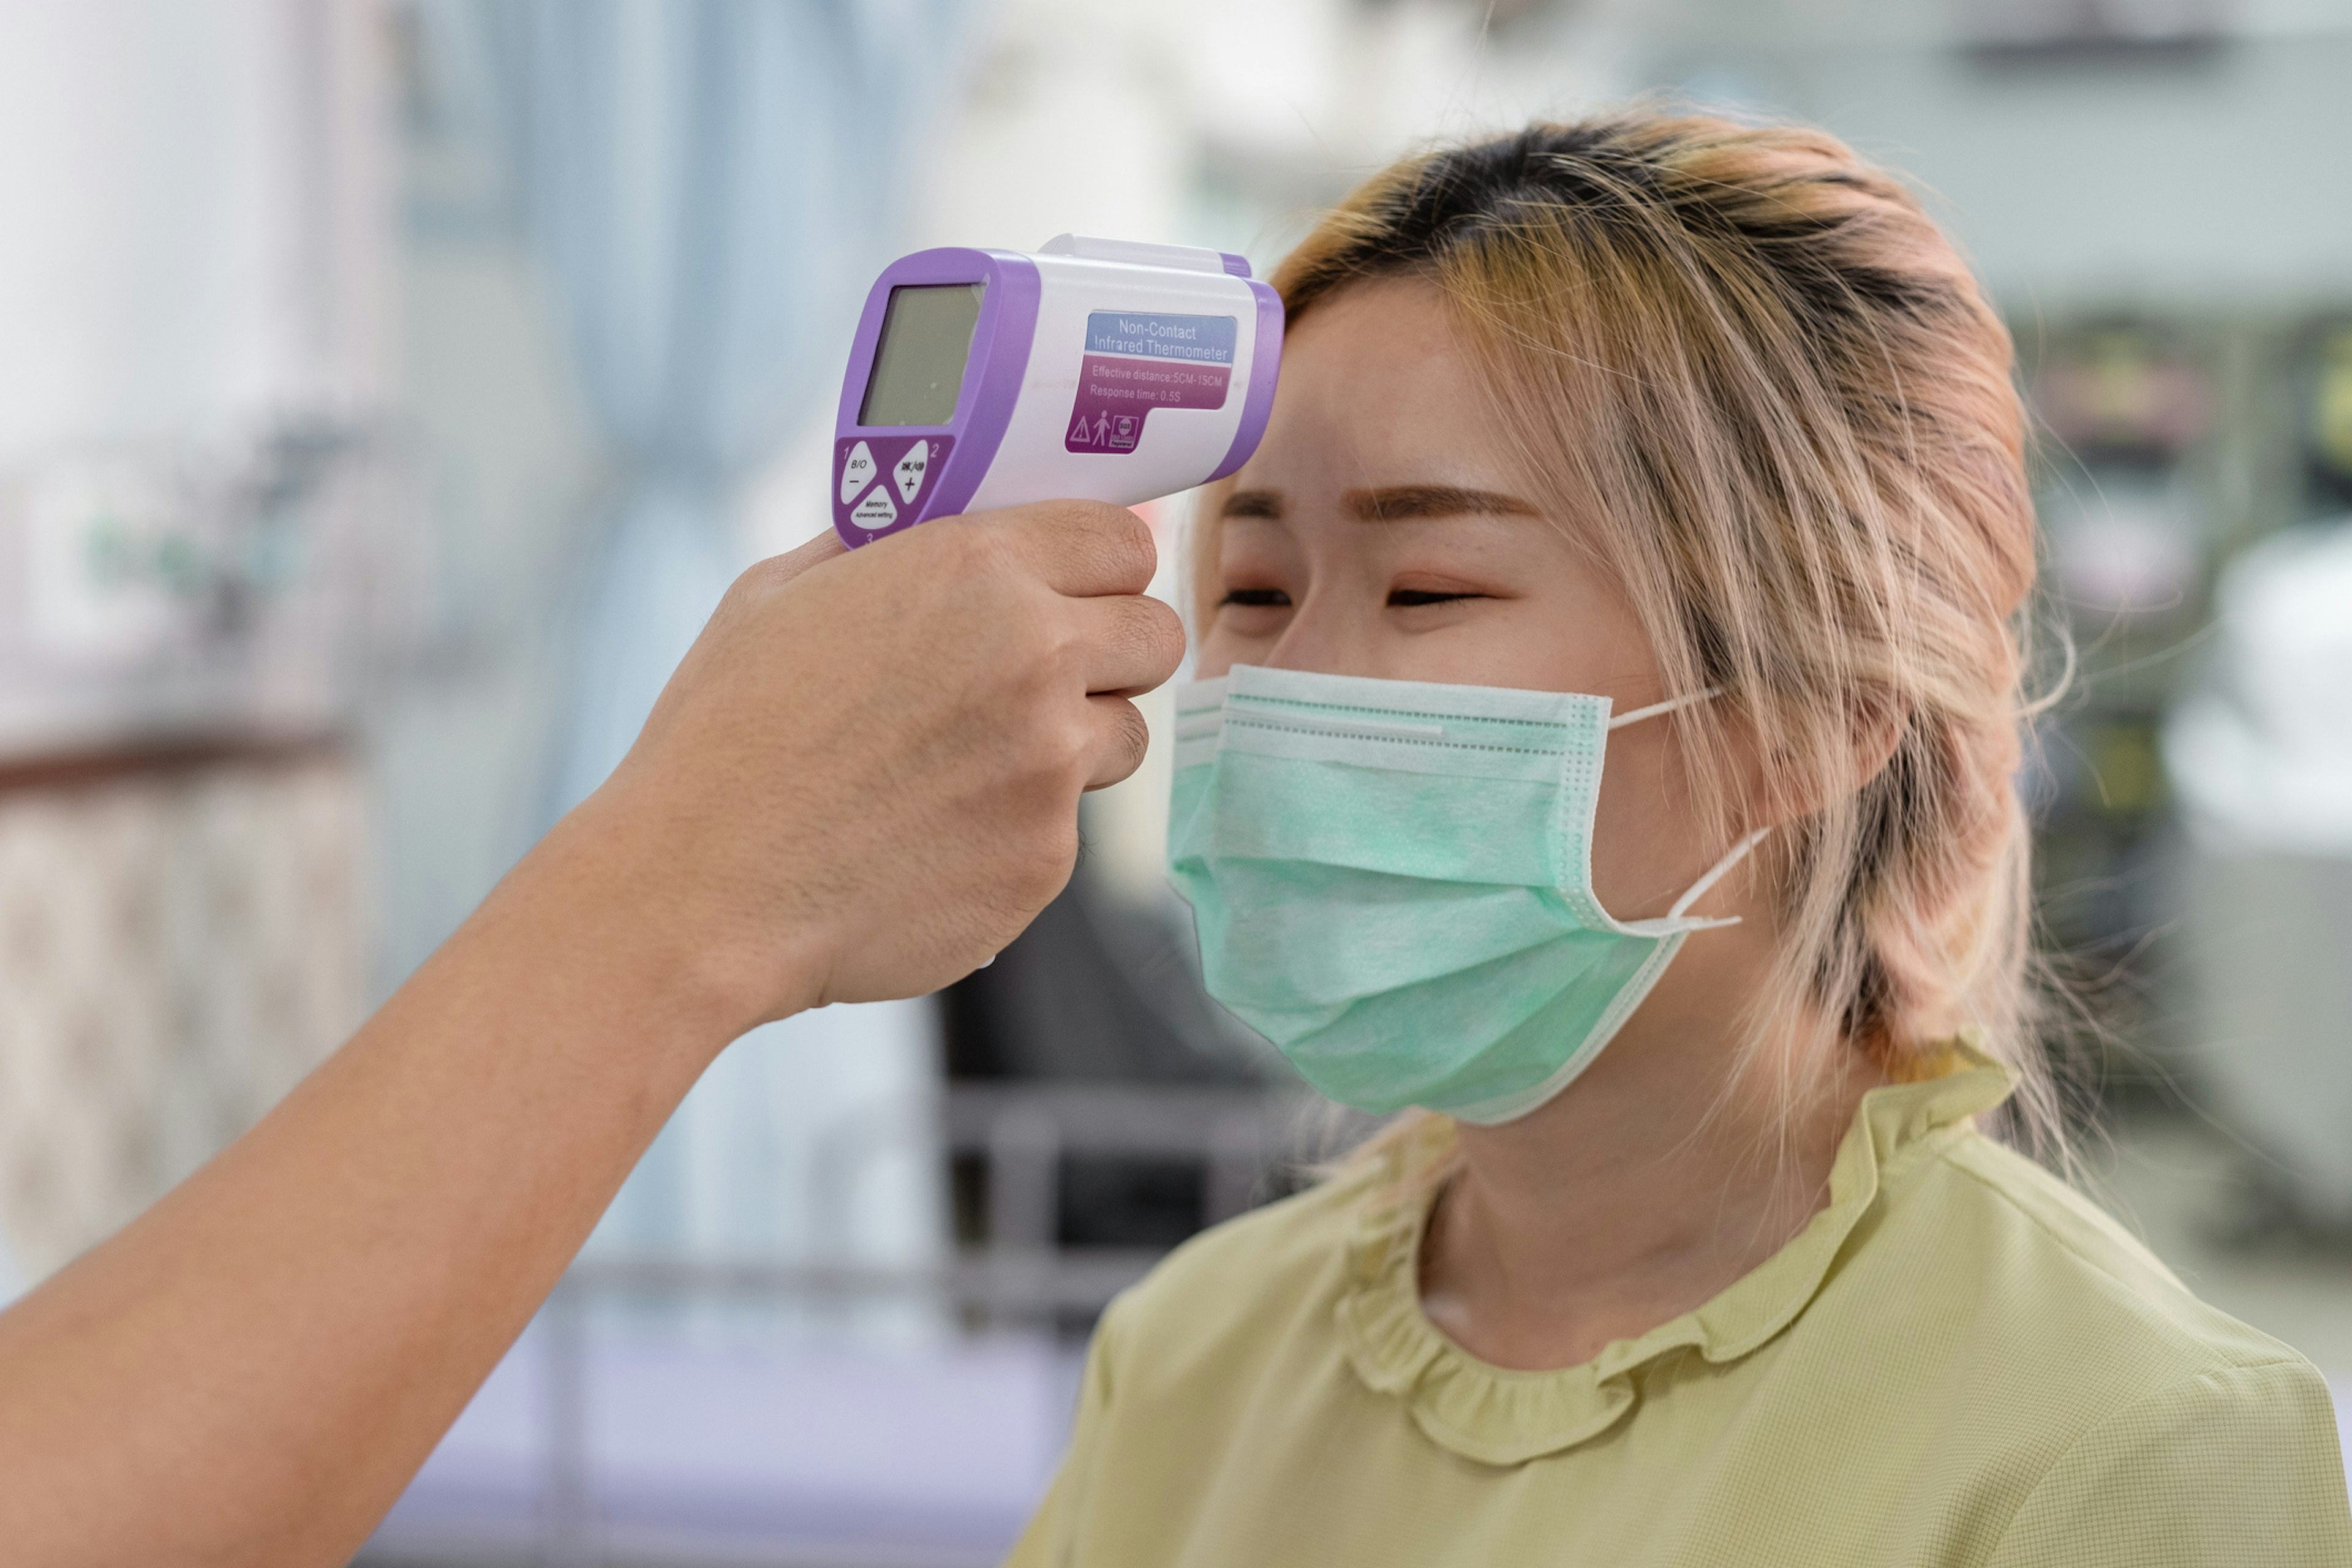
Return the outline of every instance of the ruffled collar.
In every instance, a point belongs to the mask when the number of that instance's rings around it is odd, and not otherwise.
[[[1796,1320],[1820,1290],[1843,1244],[1879,1194],[1883,1173],[1895,1154],[1929,1134],[2002,1102],[2015,1085],[2012,1070],[1964,1043],[1954,1042],[1938,1076],[1882,1087],[1864,1095],[1832,1163],[1829,1202],[1783,1248],[1706,1303],[1633,1340],[1611,1342],[1591,1362],[1566,1369],[1527,1372],[1498,1368],[1472,1356],[1438,1331],[1421,1308],[1417,1259],[1435,1192],[1424,1191],[1371,1206],[1359,1216],[1349,1235],[1348,1283],[1337,1305],[1338,1328],[1351,1368],[1370,1389],[1405,1400],[1414,1421],[1431,1439],[1454,1453],[1489,1465],[1510,1466],[1589,1441],[1621,1420],[1638,1400],[1634,1372],[1671,1352],[1691,1350],[1716,1364],[1751,1354]],[[1408,1148],[1394,1158],[1409,1163],[1417,1152]]]

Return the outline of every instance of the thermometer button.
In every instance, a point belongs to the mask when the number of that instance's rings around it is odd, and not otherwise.
[[[893,478],[900,496],[908,505],[914,504],[924,482],[929,454],[929,440],[918,440],[894,466]],[[856,454],[853,452],[852,462],[856,460]]]
[[[844,463],[840,484],[840,498],[843,504],[848,504],[876,476],[877,467],[873,454],[867,443],[861,440],[853,447]]]
[[[876,487],[851,510],[850,517],[859,527],[870,532],[887,529],[898,520],[898,512],[885,487]]]

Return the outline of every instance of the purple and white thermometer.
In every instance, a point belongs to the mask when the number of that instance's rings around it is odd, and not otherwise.
[[[1273,404],[1284,326],[1283,304],[1241,258],[1204,249],[1062,235],[1034,254],[971,248],[931,248],[896,260],[875,282],[859,323],[839,404],[833,477],[835,529],[853,547],[934,517],[1064,497],[1135,504],[1232,474],[1256,448]]]

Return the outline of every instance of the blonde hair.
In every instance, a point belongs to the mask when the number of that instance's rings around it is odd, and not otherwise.
[[[1756,1024],[1803,1004],[1896,1079],[1933,1073],[1963,1031],[2018,1069],[2023,1081],[2010,1124],[2054,1140],[2060,1121],[2032,1016],[2028,826],[2019,796],[2026,602],[2035,576],[2034,528],[2024,468],[2026,431],[2008,333],[1952,247],[1898,181],[1818,131],[1634,110],[1408,159],[1374,176],[1321,220],[1274,275],[1294,323],[1339,289],[1370,279],[1409,277],[1435,286],[1489,385],[1493,416],[1552,515],[1570,519],[1631,595],[1670,693],[1723,688],[1725,698],[1675,715],[1701,816],[1724,843],[1738,831],[1732,725],[1743,724],[1800,816],[1768,840],[1761,874],[1780,891],[1785,939]],[[1217,547],[1214,495],[1195,536],[1195,591],[1213,588]]]

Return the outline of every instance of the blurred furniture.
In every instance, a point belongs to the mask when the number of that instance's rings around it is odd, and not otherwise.
[[[11,237],[0,253],[0,763],[339,732],[348,716],[352,658],[414,609],[421,561],[383,410],[394,351],[383,16],[375,0],[324,6],[251,3],[188,8],[160,0],[87,0],[78,5],[0,6],[0,191]]]
[[[2187,916],[2197,1044],[2184,1064],[2225,1124],[2251,1149],[2245,1169],[2257,1192],[2284,1210],[2284,1216],[2237,1215],[2251,1224],[2283,1216],[2340,1235],[2352,1235],[2352,853],[2330,856],[2200,847],[2193,853]]]
[[[2032,470],[2042,539],[2043,588],[2032,613],[2036,664],[2028,690],[2062,696],[2034,721],[2035,742],[2019,776],[2035,822],[2035,873],[2043,944],[2096,1029],[2077,1031],[2058,1016],[2063,1055],[2097,1078],[2102,1096],[2164,1104],[2181,1089],[2212,1089],[2206,1065],[2225,1026],[2204,1011],[2201,943],[2214,921],[2182,904],[2201,877],[2210,837],[2193,824],[2215,760],[2237,768],[2245,750],[2227,741],[2182,749],[2172,734],[2233,637],[2220,583],[2233,563],[2345,506],[2336,479],[2352,452],[2352,354],[2341,309],[2321,298],[2262,304],[2220,297],[2098,302],[2095,292],[2063,309],[2013,316],[2023,376],[2045,438],[2036,443]],[[2275,724],[2304,691],[2336,678],[2306,660],[2307,677],[2260,675],[2258,727]],[[2284,821],[2281,813],[2257,806],[2251,816]]]
[[[1083,860],[1066,889],[990,963],[946,991],[950,1077],[957,1080],[1058,1080],[1249,1084],[1265,1080],[1274,1051],[1208,998],[1199,986],[1189,910],[1173,902],[1168,917],[1114,897]]]
[[[362,793],[344,746],[369,658],[424,617],[423,562],[383,406],[393,352],[383,6],[85,0],[71,5],[0,5],[0,200],[11,220],[0,262],[0,1223],[28,1273],[42,1273],[112,1229],[249,1123],[357,1023],[364,999]]]
[[[1200,1162],[1209,1173],[1196,1226],[1236,1214],[1283,1184],[1305,1110],[1295,1097],[1226,1087],[1003,1086],[958,1088],[940,1106],[940,1142],[983,1163],[987,1235],[981,1244],[929,1268],[742,1265],[664,1258],[583,1260],[450,1434],[362,1558],[365,1563],[710,1563],[940,1565],[998,1562],[1039,1498],[1063,1447],[1079,1373],[1081,1331],[1113,1296],[1149,1269],[1158,1250],[1057,1245],[1060,1176],[1067,1159],[1115,1151]],[[947,1309],[928,1332],[815,1331],[750,1321],[746,1310],[875,1298],[916,1299]]]
[[[29,1274],[43,1274],[111,1231],[253,1121],[358,1023],[363,1008],[362,806],[355,773],[341,750],[325,742],[226,744],[0,764],[0,1225]]]
[[[2217,629],[2201,683],[2172,712],[2165,730],[2165,756],[2189,831],[2188,933],[2196,1040],[2183,1065],[2210,1093],[2213,1109],[2256,1153],[2249,1173],[2290,1217],[2352,1235],[2352,518],[2282,531],[2238,558],[2217,589]]]
[[[1149,1087],[1247,1094],[1297,1082],[1269,1047],[1217,1007],[1200,988],[1188,912],[1170,897],[1167,910],[1122,900],[1083,862],[1066,889],[990,964],[944,992],[948,1073],[959,1094],[1000,1089],[1040,1094],[1091,1088],[1133,1098]],[[1051,1235],[1068,1244],[1166,1247],[1198,1228],[1203,1205],[1218,1206],[1203,1184],[1215,1179],[1210,1168],[1147,1137],[1131,1145],[1065,1150]],[[959,1234],[968,1241],[982,1236],[986,1197],[974,1155],[966,1154],[953,1165]]]
[[[91,440],[0,462],[0,1230],[25,1272],[37,1278],[108,1233],[249,1125],[361,1020],[367,993],[365,794],[347,736],[372,665],[420,633],[422,561],[402,531],[404,472],[392,446],[350,427],[294,425],[212,447],[152,440]]]
[[[2038,746],[2023,775],[2036,816],[2035,872],[2046,941],[2086,980],[2135,956],[2170,917],[2163,875],[2170,824],[2156,733],[2182,668],[2166,653],[2194,634],[2205,613],[2209,564],[2220,542],[2211,498],[2200,485],[2210,448],[2234,435],[2216,415],[2218,349],[2186,324],[2152,315],[2091,314],[2020,336],[2034,414],[2053,438],[2037,452],[2033,472],[2049,615],[2079,663],[2065,702],[2037,721]],[[2151,1008],[2133,986],[2090,984],[2081,989],[2112,1035],[2137,1042],[2149,1034]],[[2055,685],[2059,660],[2046,655],[2033,684]]]

